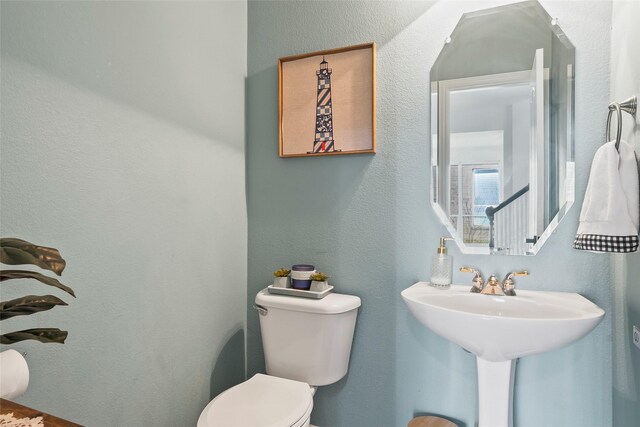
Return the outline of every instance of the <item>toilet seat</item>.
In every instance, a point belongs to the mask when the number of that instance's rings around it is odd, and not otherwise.
[[[301,427],[307,425],[313,406],[313,397],[311,389],[308,384],[301,382],[257,373],[254,377],[221,393],[206,406],[198,420],[197,427]]]

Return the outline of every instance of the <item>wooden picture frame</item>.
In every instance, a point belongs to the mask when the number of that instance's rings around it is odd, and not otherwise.
[[[371,153],[376,154],[375,46],[374,42],[358,45],[279,58],[278,63],[279,95],[279,157],[301,157]]]

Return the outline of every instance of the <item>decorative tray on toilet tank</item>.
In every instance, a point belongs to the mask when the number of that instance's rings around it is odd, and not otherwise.
[[[300,297],[314,299],[321,299],[331,293],[334,287],[330,285],[324,290],[319,292],[315,291],[290,288],[276,287],[270,284],[267,288],[268,292],[274,294],[278,294],[290,296]]]

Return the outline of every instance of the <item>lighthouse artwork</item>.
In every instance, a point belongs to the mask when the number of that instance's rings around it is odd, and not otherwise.
[[[279,59],[279,148],[281,157],[293,157],[364,153],[375,153],[375,44],[369,44],[288,57]]]
[[[316,73],[317,77],[317,99],[315,129],[315,139],[313,143],[313,150],[309,153],[325,153],[329,152],[340,151],[335,149],[335,143],[333,139],[333,126],[332,111],[331,88],[331,78],[332,70],[328,68],[328,64],[324,57]]]

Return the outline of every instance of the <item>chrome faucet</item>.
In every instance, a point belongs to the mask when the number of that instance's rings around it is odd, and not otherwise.
[[[487,295],[505,295],[502,286],[495,276],[491,275],[488,280],[485,286],[480,293]]]
[[[514,276],[527,276],[529,271],[514,271],[506,275],[502,283],[501,284],[495,275],[491,275],[485,284],[481,274],[478,270],[470,267],[461,267],[459,271],[466,273],[473,273],[474,275],[472,281],[473,284],[470,292],[488,295],[493,295],[516,296],[515,283],[513,279]]]

